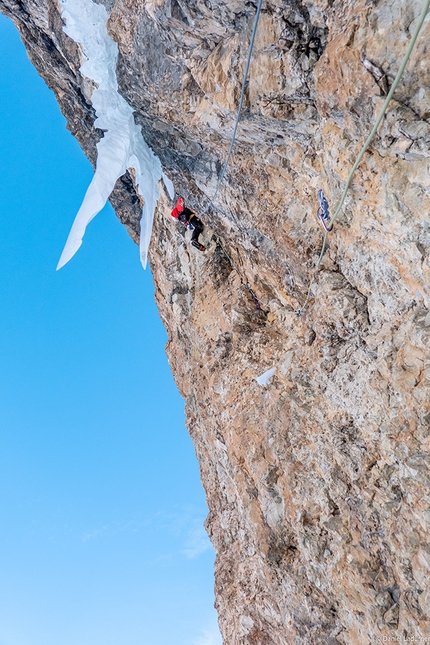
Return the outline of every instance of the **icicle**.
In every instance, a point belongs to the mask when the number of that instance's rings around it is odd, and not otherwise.
[[[90,0],[62,0],[62,15],[65,21],[64,32],[82,46],[85,61],[80,68],[81,73],[98,85],[92,92],[91,100],[96,112],[95,126],[105,131],[104,136],[97,145],[97,158],[95,175],[88,189],[74,222],[58,264],[57,270],[66,264],[80,247],[87,225],[104,206],[112,191],[118,178],[122,176],[128,168],[134,169],[136,189],[144,201],[141,223],[140,246],[140,255],[143,266],[146,267],[148,247],[150,242],[154,212],[159,196],[158,181],[163,178],[170,196],[174,193],[173,184],[162,172],[160,161],[142,138],[141,127],[135,124],[132,108],[118,92],[116,69],[118,54],[118,46],[109,35],[106,27],[108,16],[105,7]]]

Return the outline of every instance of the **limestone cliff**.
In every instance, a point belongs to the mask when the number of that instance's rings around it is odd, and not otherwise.
[[[290,312],[299,308],[323,240],[316,216],[316,191],[321,186],[334,206],[350,168],[375,119],[405,51],[422,3],[418,0],[265,0],[258,29],[244,110],[232,161],[214,207],[205,215],[207,252],[200,254],[169,215],[171,203],[165,194],[159,204],[150,254],[158,307],[170,338],[167,349],[175,379],[186,402],[187,424],[197,452],[210,511],[206,526],[216,551],[216,604],[225,645],[367,644],[430,640],[430,544],[428,534],[430,466],[430,302],[428,288],[430,273],[430,110],[429,17],[426,22],[400,86],[379,131],[356,174],[343,213],[330,236],[328,250],[313,285],[313,297],[300,317]],[[117,72],[120,91],[135,110],[135,119],[177,189],[198,212],[211,198],[225,157],[234,121],[256,3],[233,0],[103,0],[110,13],[108,27],[120,50]],[[0,9],[16,22],[35,67],[54,91],[71,130],[92,162],[101,132],[96,129],[86,79],[80,73],[81,49],[63,33],[60,6],[56,0],[0,0]],[[118,182],[111,200],[121,220],[136,240],[141,207],[128,173]],[[267,385],[259,385],[255,378],[271,368],[277,368]]]

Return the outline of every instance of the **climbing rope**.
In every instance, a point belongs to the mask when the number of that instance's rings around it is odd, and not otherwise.
[[[253,29],[251,37],[247,59],[244,76],[242,84],[240,100],[234,128],[229,149],[226,160],[213,196],[209,203],[202,212],[202,215],[206,213],[214,202],[224,177],[230,158],[235,140],[243,103],[246,85],[255,37],[256,33],[261,10],[263,0],[259,0],[255,17]]]
[[[324,235],[323,242],[319,258],[315,267],[315,272],[309,283],[304,304],[298,311],[292,311],[288,313],[296,313],[299,317],[307,305],[311,297],[311,288],[315,278],[317,270],[321,264],[326,248],[328,234],[332,230],[334,222],[340,213],[354,174],[372,140],[385,114],[394,93],[401,79],[421,29],[430,6],[430,0],[425,0],[424,5],[417,24],[408,47],[397,74],[378,117],[351,170],[349,174],[340,200],[330,221],[330,225]]]

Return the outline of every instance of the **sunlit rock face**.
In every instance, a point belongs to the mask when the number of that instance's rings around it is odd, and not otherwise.
[[[362,645],[430,638],[430,549],[428,536],[430,401],[430,264],[430,151],[430,27],[428,18],[403,79],[376,138],[356,174],[345,208],[329,238],[329,249],[313,284],[313,296],[301,317],[290,313],[300,307],[323,239],[316,217],[318,187],[322,187],[333,209],[350,168],[377,115],[401,61],[422,6],[421,1],[267,0],[263,5],[247,91],[246,106],[230,166],[214,207],[204,214],[206,254],[189,246],[188,236],[169,215],[170,201],[162,189],[150,252],[159,309],[170,338],[167,349],[175,379],[186,402],[187,423],[198,457],[209,507],[207,529],[216,550],[216,604],[225,645]],[[108,0],[109,32],[120,47],[117,72],[120,93],[135,110],[135,119],[177,189],[194,209],[203,209],[213,193],[229,145],[256,5],[237,1]],[[0,0],[2,10],[13,17],[36,67],[53,90],[73,132],[92,161],[101,132],[94,130],[90,86],[80,74],[80,49],[63,33],[59,2]],[[130,175],[118,181],[111,202],[136,240],[141,209]]]

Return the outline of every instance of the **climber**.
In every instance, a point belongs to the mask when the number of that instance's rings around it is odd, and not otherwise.
[[[171,212],[171,216],[179,221],[188,228],[193,231],[191,239],[191,244],[200,251],[204,251],[207,249],[198,240],[199,236],[203,231],[204,227],[201,221],[190,209],[186,207],[183,197],[179,196],[176,206]]]

